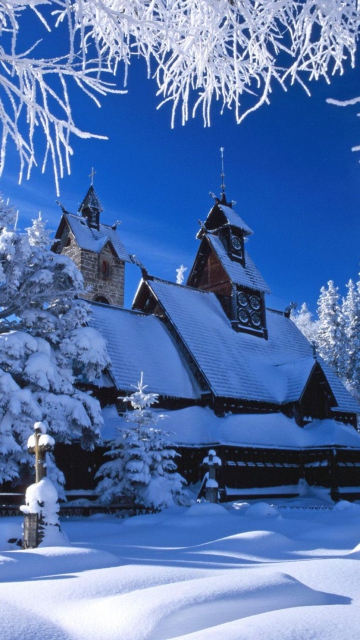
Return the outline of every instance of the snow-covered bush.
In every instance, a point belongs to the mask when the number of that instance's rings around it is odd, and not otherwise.
[[[97,477],[103,477],[97,488],[103,502],[115,502],[120,496],[126,496],[137,504],[152,510],[157,511],[175,504],[186,504],[189,498],[183,488],[185,481],[176,471],[176,465],[173,459],[178,455],[173,448],[167,433],[157,426],[158,422],[166,416],[154,412],[150,407],[157,402],[158,394],[145,392],[146,387],[143,383],[143,373],[136,387],[136,391],[122,401],[131,403],[133,410],[125,413],[125,418],[129,427],[121,429],[118,437],[107,454],[111,459],[98,470]]]
[[[17,477],[22,465],[30,462],[26,446],[34,421],[43,421],[47,426],[48,433],[58,441],[69,443],[75,438],[81,440],[83,447],[92,448],[97,440],[102,422],[101,410],[98,401],[75,387],[75,375],[89,382],[109,363],[105,343],[97,332],[85,325],[89,313],[87,304],[76,297],[83,289],[82,276],[70,259],[52,252],[48,246],[49,238],[45,225],[40,216],[24,234],[16,230],[17,214],[0,197],[0,483]]]

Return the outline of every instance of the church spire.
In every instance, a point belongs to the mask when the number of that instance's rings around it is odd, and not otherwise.
[[[226,187],[225,183],[224,158],[224,147],[220,147],[221,161],[221,172],[220,176],[221,178],[220,193],[220,197],[217,197],[214,193],[210,192],[210,194],[216,202],[218,204],[224,205],[231,208],[231,206],[236,203],[232,201],[227,203],[225,191]]]
[[[220,148],[221,158],[221,170],[222,168],[221,179],[222,183],[220,187],[221,191],[221,200],[226,201],[225,190],[226,186],[224,183],[225,176],[224,169],[224,147],[222,147]]]
[[[91,180],[91,184],[85,197],[78,210],[78,211],[82,216],[87,218],[88,223],[89,227],[99,230],[100,218],[100,214],[103,210],[103,208],[93,186],[93,176],[95,172],[92,169],[92,173],[90,174]]]

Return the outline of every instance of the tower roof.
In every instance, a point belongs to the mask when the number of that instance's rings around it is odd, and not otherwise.
[[[78,210],[80,213],[84,213],[90,209],[99,213],[103,212],[103,208],[92,184],[90,186],[86,195]]]
[[[263,278],[247,251],[245,249],[245,264],[233,260],[232,261],[219,237],[215,235],[210,234],[205,236],[207,241],[217,257],[223,268],[228,275],[232,283],[244,286],[245,287],[267,293],[271,293],[271,290]],[[205,237],[203,241],[205,243]]]
[[[55,238],[57,239],[61,238],[65,227],[66,223],[70,228],[80,249],[90,251],[99,254],[108,242],[119,259],[125,262],[130,262],[130,258],[115,228],[104,224],[99,224],[99,229],[90,228],[84,219],[78,215],[65,212],[63,215],[56,233]]]
[[[232,207],[233,202],[227,202],[225,194],[224,192],[220,199],[214,196],[216,202],[210,211],[202,228],[197,235],[198,239],[202,237],[204,231],[216,231],[221,228],[227,226],[241,231],[244,236],[249,236],[253,234],[252,230],[235,211]]]

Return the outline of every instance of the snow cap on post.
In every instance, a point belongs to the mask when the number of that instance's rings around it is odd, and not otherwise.
[[[211,448],[208,452],[208,456],[206,456],[203,460],[203,465],[210,467],[210,466],[214,466],[218,467],[222,465],[222,463],[221,459],[217,456],[216,455],[216,451],[212,449]]]
[[[33,427],[36,432],[39,432],[43,434],[46,434],[47,431],[46,426],[43,422],[35,422]]]

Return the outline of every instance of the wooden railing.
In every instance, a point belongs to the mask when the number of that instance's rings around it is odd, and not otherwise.
[[[138,515],[147,513],[152,511],[140,505],[135,505],[131,500],[124,498],[117,503],[109,505],[103,505],[96,502],[90,503],[84,505],[74,504],[70,501],[60,503],[60,517],[83,516],[88,516],[100,513],[109,514],[117,514],[121,515],[122,511],[126,515]],[[25,497],[21,494],[0,494],[0,517],[21,516],[23,515],[20,509],[20,505],[25,503]]]

